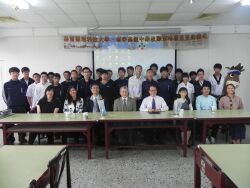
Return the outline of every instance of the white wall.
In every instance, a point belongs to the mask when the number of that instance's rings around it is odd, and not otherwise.
[[[25,66],[29,66],[33,72],[49,71],[53,71],[61,73],[65,70],[74,68],[75,66],[79,64],[83,66],[91,66],[92,62],[91,52],[66,50],[63,49],[63,41],[61,37],[57,36],[51,37],[12,37],[0,38],[0,60],[6,60],[4,61],[0,61],[0,78],[1,90],[3,81],[8,80],[8,68],[11,66],[16,66],[20,67]],[[184,71],[196,70],[200,67],[206,69],[204,70],[212,74],[212,68],[214,64],[218,62],[223,64],[223,66],[230,66],[235,65],[240,61],[245,67],[246,71],[241,74],[241,85],[237,90],[238,95],[243,98],[246,108],[250,108],[250,101],[246,93],[250,93],[250,88],[247,83],[250,78],[249,74],[250,66],[250,34],[211,34],[209,40],[209,49],[177,51],[177,55],[178,67],[182,67]],[[0,103],[2,99],[0,96]],[[1,102],[0,107],[1,109]]]
[[[243,64],[246,70],[242,74],[240,78],[241,80],[241,86],[237,89],[236,93],[242,98],[246,108],[250,109],[250,102],[249,97],[250,89],[249,84],[250,74],[249,76],[250,70],[250,34],[214,34],[210,35],[209,42],[209,49],[192,50],[178,51],[177,54],[177,66],[181,68],[185,71],[197,70],[199,68],[203,68],[207,72],[207,76],[213,73],[213,65],[216,63],[221,63],[224,67],[229,66],[236,65],[240,62]],[[226,73],[226,71],[224,68],[223,72]]]
[[[74,69],[76,65],[79,65],[92,67],[92,55],[90,51],[86,51],[80,50],[81,51],[71,50],[64,50],[63,45],[63,38],[59,36],[60,37],[14,37],[0,38],[0,60],[5,60],[0,62],[0,82],[1,86],[0,93],[2,88],[2,84],[9,79],[8,69],[13,66],[20,67],[27,66],[31,69],[31,73],[37,72],[40,73],[43,71],[47,71],[57,72],[62,74],[66,70],[70,70]],[[3,108],[1,104],[2,104],[2,98],[0,95],[0,108]]]

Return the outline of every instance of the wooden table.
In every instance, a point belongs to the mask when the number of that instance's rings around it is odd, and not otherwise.
[[[8,138],[11,133],[18,132],[16,133],[25,132],[34,132],[38,133],[51,132],[78,132],[82,133],[86,136],[87,140],[88,159],[91,159],[92,142],[91,139],[91,131],[94,123],[96,123],[96,114],[91,113],[87,119],[84,117],[82,113],[76,114],[72,114],[68,115],[61,113],[50,113],[46,114],[41,113],[37,114],[14,114],[5,118],[0,119],[0,124],[2,124],[4,144],[8,144]]]
[[[234,187],[245,188],[249,188],[250,186],[250,144],[230,144],[225,145],[198,145],[195,151],[195,162],[194,160],[195,166],[194,172],[195,184],[195,188],[201,188],[201,175],[200,177],[201,170],[205,174],[212,183],[212,187],[221,188],[229,188]]]
[[[167,129],[171,128],[178,129],[182,130],[184,133],[184,142],[181,146],[183,151],[183,156],[186,156],[187,152],[187,145],[186,141],[187,135],[187,121],[189,120],[193,120],[193,112],[191,111],[186,111],[183,116],[179,116],[173,115],[173,111],[165,111],[167,112],[162,112],[159,114],[150,114],[147,112],[108,112],[107,116],[100,117],[99,122],[103,122],[105,127],[105,156],[107,160],[109,158],[110,136],[112,132],[112,131],[116,130],[127,129],[149,129],[147,128],[156,129]],[[144,124],[136,125],[130,123],[132,122],[149,122],[153,123],[149,125],[148,124]],[[126,122],[126,124],[124,124],[116,126],[115,122],[116,123],[120,123],[122,122]],[[157,122],[166,122],[166,124],[157,124]],[[181,123],[175,124],[173,123],[176,120]],[[171,123],[173,124],[168,124],[168,122],[173,122]]]
[[[51,174],[53,170],[55,170],[53,162],[60,162],[52,159],[58,159],[62,156],[62,160],[64,160],[64,164],[66,163],[67,171],[67,187],[70,188],[71,186],[70,168],[68,152],[65,146],[4,146],[0,148],[0,188],[20,188],[35,187],[40,188],[46,185],[50,184],[50,187],[56,187],[52,182],[56,181],[57,176]],[[64,169],[64,165],[61,165],[62,169]],[[56,167],[61,168],[59,166]],[[56,170],[62,170],[58,169]]]
[[[244,110],[217,110],[216,112],[206,111],[194,111],[194,115],[196,120],[203,120],[202,142],[204,144],[206,140],[207,132],[208,128],[211,127],[216,124],[223,125],[221,126],[226,125],[245,124],[250,124],[250,110],[246,110],[242,109]]]

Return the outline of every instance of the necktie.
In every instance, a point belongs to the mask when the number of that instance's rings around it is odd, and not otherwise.
[[[154,97],[152,100],[152,109],[156,110],[154,109],[156,109],[156,105]]]
[[[94,101],[93,112],[99,112],[99,110],[97,98],[96,97]]]
[[[123,99],[123,103],[122,107],[123,111],[126,111],[127,106],[126,103],[126,99]]]

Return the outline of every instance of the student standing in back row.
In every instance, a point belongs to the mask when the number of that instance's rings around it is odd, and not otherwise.
[[[91,71],[88,67],[84,67],[82,71],[83,73],[83,79],[79,80],[78,85],[78,92],[79,96],[85,100],[86,98],[91,96],[92,95],[91,90],[91,85],[97,82],[91,79]]]
[[[27,85],[18,79],[20,71],[17,67],[11,67],[9,70],[10,77],[10,81],[6,82],[3,87],[2,93],[3,95],[3,99],[9,109],[11,109],[13,113],[26,113],[27,108],[26,107],[28,102],[26,97]],[[28,142],[25,139],[25,134],[19,134],[19,141],[22,145],[24,142]],[[11,144],[14,144],[15,139],[13,134],[12,134],[8,137],[9,140],[7,141]]]
[[[142,76],[142,67],[141,65],[137,65],[136,67],[135,65],[135,75],[129,78],[128,84],[129,96],[135,100],[136,100],[137,106],[137,108],[138,110],[141,104],[142,98],[142,83],[144,80],[144,78]]]
[[[161,67],[160,70],[161,75],[161,79],[158,80],[158,84],[159,90],[158,95],[162,97],[163,97],[169,108],[171,111],[173,108],[173,104],[175,97],[175,87],[174,83],[170,78],[169,80],[169,76],[168,69],[165,67]]]
[[[146,80],[142,82],[142,99],[143,99],[149,96],[149,87],[153,85],[153,86],[157,87],[158,90],[158,82],[153,79],[154,75],[154,73],[152,69],[148,69],[146,73]]]
[[[125,77],[126,71],[124,67],[119,67],[118,70],[118,74],[119,78],[117,80],[116,79],[114,83],[115,89],[115,99],[119,98],[120,96],[120,88],[124,86],[128,86],[128,79]]]
[[[32,84],[33,82],[34,84],[34,80],[33,79],[29,77],[30,71],[31,70],[27,67],[23,67],[21,70],[21,71],[23,75],[23,77],[20,81],[24,83],[28,86]]]
[[[40,74],[36,73],[33,74],[33,79],[35,82],[33,84],[29,85],[27,90],[26,95],[30,108],[31,110],[32,108],[32,103],[34,95],[36,85],[39,83],[40,83]]]

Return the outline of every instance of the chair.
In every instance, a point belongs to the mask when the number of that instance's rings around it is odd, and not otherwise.
[[[51,188],[59,188],[59,186],[63,171],[64,171],[65,163],[66,163],[67,184],[67,188],[71,188],[71,178],[70,171],[69,154],[68,150],[65,146],[52,160],[49,161],[48,166],[47,173],[43,174],[42,178],[37,181],[36,180],[32,180],[30,183],[29,188],[45,188],[49,183],[50,187]]]

